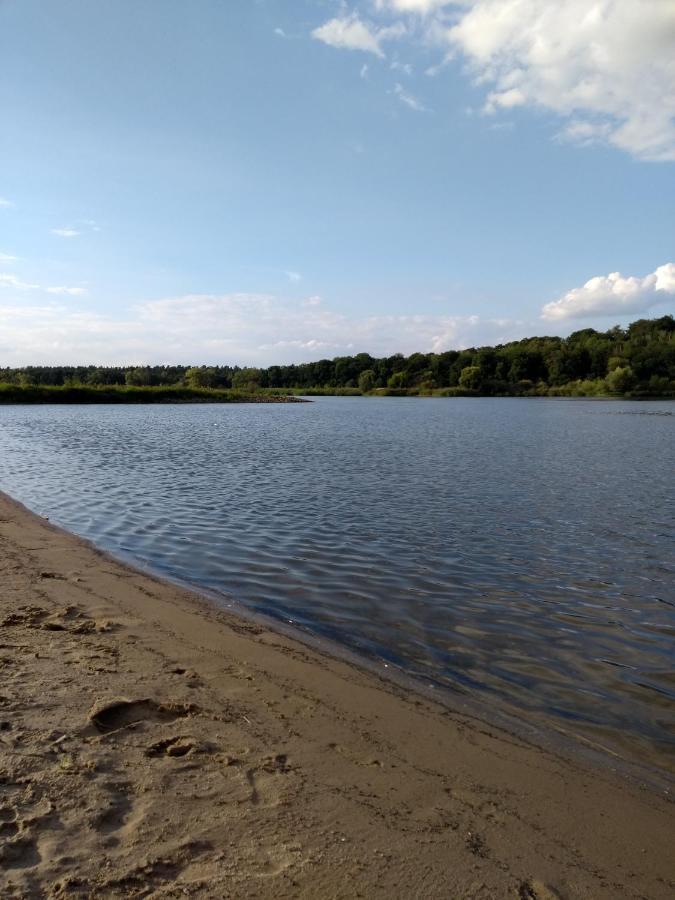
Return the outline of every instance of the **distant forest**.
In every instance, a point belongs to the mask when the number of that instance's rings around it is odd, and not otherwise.
[[[276,365],[261,369],[232,366],[135,366],[123,367],[75,366],[0,368],[0,382],[19,387],[52,386],[101,388],[170,386],[197,389],[231,389],[249,392],[279,389],[300,393],[471,396],[675,396],[675,319],[670,314],[656,319],[640,319],[624,329],[617,326],[603,333],[587,327],[566,337],[533,337],[501,345],[435,353],[414,353],[407,357],[400,354],[378,359],[364,353],[296,365]]]

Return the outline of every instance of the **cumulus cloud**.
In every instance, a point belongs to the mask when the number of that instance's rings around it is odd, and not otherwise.
[[[581,287],[572,289],[560,298],[545,305],[542,310],[542,318],[551,321],[556,321],[602,315],[616,315],[642,313],[674,296],[675,296],[675,264],[667,263],[644,277],[625,277],[617,272],[591,278]]]
[[[475,0],[445,34],[450,45],[463,53],[470,61],[480,79],[495,86],[485,101],[488,113],[498,108],[528,105],[546,108],[575,121],[567,135],[573,138],[580,124],[593,127],[595,136],[648,160],[675,160],[675,4],[658,0],[605,0],[589,4],[586,0],[562,0],[556,4],[546,0]]]
[[[0,197],[0,208],[10,208],[14,206],[14,204],[10,201],[4,197]]]
[[[0,253],[0,262],[4,262],[7,263],[16,261],[17,257],[13,255],[1,252]]]
[[[378,28],[366,22],[359,17],[358,13],[353,13],[333,18],[312,31],[312,37],[326,44],[335,48],[355,50],[372,53],[381,58],[385,56],[382,45],[385,41],[400,38],[405,34],[405,25],[400,22]]]
[[[464,59],[477,87],[483,90],[483,111],[489,115],[518,108],[544,109],[561,117],[560,138],[581,144],[608,143],[646,161],[675,161],[675,3],[669,0],[547,0],[376,0],[366,5],[381,19],[383,28],[401,26],[405,34],[425,47],[437,45],[443,61],[427,70],[436,75],[450,58]],[[374,37],[371,51],[381,55],[378,25],[370,25],[367,32]],[[356,13],[347,19],[331,21],[361,22]]]
[[[508,340],[521,336],[522,324],[470,316],[393,315],[387,316],[349,316],[333,311],[315,296],[296,301],[263,294],[192,295],[145,302],[113,317],[87,309],[68,306],[58,301],[28,305],[22,300],[0,304],[0,348],[5,364],[98,362],[103,363],[157,363],[166,362],[229,363],[266,365],[275,363],[296,362],[363,351],[385,356],[397,352],[436,351]]]
[[[57,236],[64,238],[71,238],[79,236],[81,232],[71,227],[63,227],[59,228],[55,228],[51,230],[51,233]]]

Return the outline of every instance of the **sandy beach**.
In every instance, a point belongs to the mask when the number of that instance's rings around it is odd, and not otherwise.
[[[675,894],[675,810],[669,794],[653,791],[575,756],[543,748],[470,715],[456,713],[261,624],[236,617],[184,589],[129,569],[0,495],[0,672],[0,897],[9,898],[201,897],[206,898],[409,898],[551,900],[670,900]]]

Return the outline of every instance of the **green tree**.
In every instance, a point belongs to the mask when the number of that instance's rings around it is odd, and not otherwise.
[[[243,368],[236,372],[232,378],[232,386],[237,389],[242,390],[255,391],[260,387],[262,376],[261,370],[256,368]]]
[[[632,369],[628,366],[623,367],[619,366],[611,371],[606,377],[605,382],[607,389],[613,393],[625,393],[631,390],[635,385],[636,380]]]
[[[367,369],[360,374],[358,381],[359,388],[363,393],[367,393],[373,390],[376,384],[376,379],[374,371],[371,369]]]
[[[618,356],[609,356],[607,364],[607,371],[612,372],[618,368],[626,365],[626,361],[622,357]]]
[[[459,386],[468,390],[480,390],[482,383],[481,371],[479,366],[470,365],[463,368],[459,378]]]
[[[203,366],[189,368],[185,374],[185,380],[189,387],[195,389],[212,388],[216,386],[218,378],[216,370],[213,368]]]
[[[125,374],[125,383],[130,386],[147,386],[151,384],[151,371],[149,367],[138,367],[127,370]]]
[[[400,371],[392,374],[389,378],[387,383],[389,388],[396,389],[404,389],[407,385],[407,377],[405,372]]]

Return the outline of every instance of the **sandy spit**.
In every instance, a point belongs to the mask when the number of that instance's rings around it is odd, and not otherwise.
[[[455,713],[262,626],[228,615],[187,591],[126,567],[0,496],[0,898],[395,898],[512,900],[671,900],[675,895],[675,808],[666,796],[643,790],[606,770],[546,750],[471,717]]]

